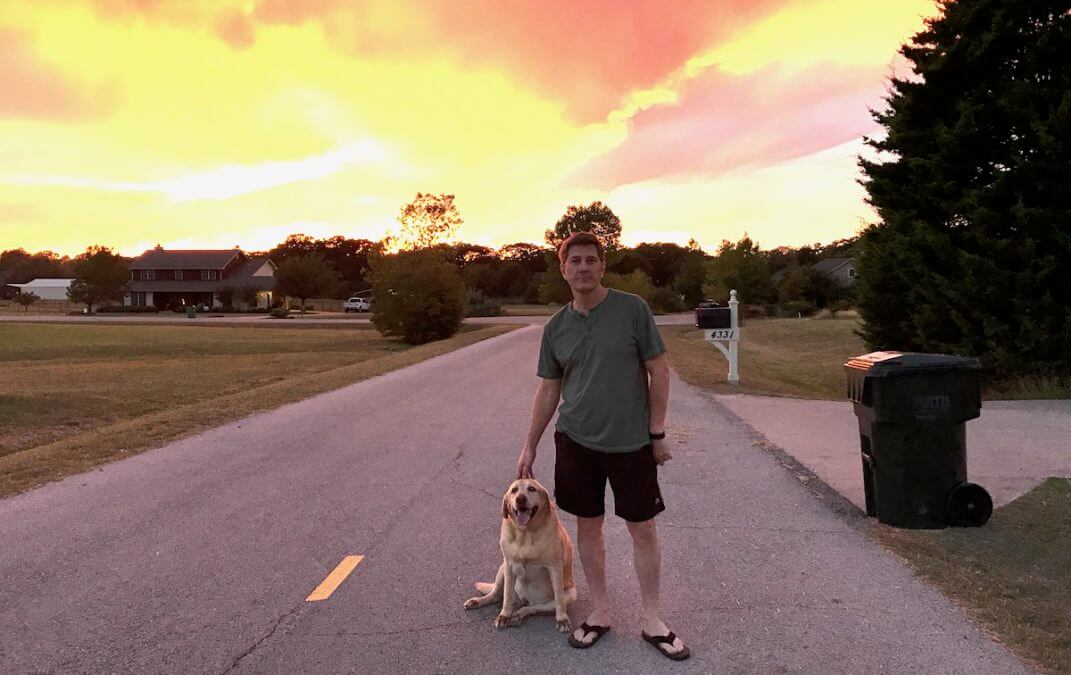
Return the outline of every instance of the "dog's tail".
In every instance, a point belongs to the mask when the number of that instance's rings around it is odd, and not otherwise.
[[[495,586],[493,583],[481,582],[475,582],[474,586],[479,593],[487,594],[494,590]]]

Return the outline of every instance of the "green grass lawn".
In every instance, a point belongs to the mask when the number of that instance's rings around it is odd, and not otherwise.
[[[736,386],[727,383],[728,364],[722,353],[704,340],[702,331],[691,326],[662,326],[660,330],[667,345],[671,364],[679,375],[690,384],[727,393],[737,392],[822,399],[845,399],[845,389],[843,365],[849,358],[868,352],[861,339],[854,334],[859,320],[850,318],[840,318],[748,320],[741,328],[739,359],[740,384]]]
[[[454,338],[417,347],[384,338],[368,324],[321,327],[266,325],[257,327],[130,325],[0,324],[0,496],[4,496],[87,469],[120,456],[153,447],[190,433],[393,370],[510,330],[517,326],[464,326]]]
[[[871,351],[855,333],[859,326],[858,319],[847,312],[844,316],[795,319],[751,319],[742,325],[739,353],[740,385],[729,385],[726,380],[728,369],[727,361],[715,347],[704,341],[702,331],[689,325],[659,327],[669,350],[669,359],[677,373],[690,384],[725,393],[742,393],[833,400],[846,399],[844,363],[851,358]],[[1071,379],[1057,376],[1026,376],[983,384],[983,398],[987,400],[1056,399],[1071,398]]]
[[[943,530],[906,530],[883,526],[875,528],[875,536],[887,547],[904,559],[918,575],[957,600],[972,618],[1002,640],[1021,656],[1050,672],[1071,673],[1071,501],[1071,479],[1050,478],[1029,493],[996,511],[989,522],[981,528],[951,528]]]

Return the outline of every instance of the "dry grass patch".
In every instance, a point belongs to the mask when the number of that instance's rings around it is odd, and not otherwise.
[[[881,526],[875,529],[875,536],[887,547],[904,559],[918,575],[956,600],[975,621],[997,636],[1020,656],[1050,672],[1071,673],[1071,517],[1071,479],[1051,478],[1029,493],[996,511],[990,521],[982,528],[951,528],[944,530],[907,530]]]
[[[269,409],[404,367],[517,328],[513,326],[466,326],[453,338],[416,347],[385,339],[369,326],[268,329],[256,327],[117,326],[49,324],[0,324],[0,445],[0,497],[7,496],[261,410]]]
[[[851,357],[868,352],[865,345],[855,332],[859,322],[854,317],[837,318],[793,319],[750,319],[742,326],[739,358],[740,384],[736,386],[727,383],[728,365],[721,352],[704,340],[702,331],[691,326],[661,326],[660,330],[667,345],[671,365],[682,378],[691,384],[723,393],[741,393],[837,400],[845,399],[845,390],[843,364]]]
[[[561,308],[561,305],[521,304],[501,304],[502,313],[507,316],[551,316]]]

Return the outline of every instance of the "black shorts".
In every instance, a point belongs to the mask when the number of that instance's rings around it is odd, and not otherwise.
[[[650,445],[629,453],[609,453],[592,450],[577,443],[566,434],[555,432],[556,457],[555,466],[555,498],[559,509],[580,517],[599,517],[605,513],[605,486],[608,478],[614,495],[615,514],[629,522],[642,522],[650,519],[665,509],[657,480],[657,466]]]

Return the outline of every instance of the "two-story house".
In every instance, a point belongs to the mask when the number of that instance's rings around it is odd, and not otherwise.
[[[250,257],[237,248],[230,250],[166,250],[158,246],[134,259],[130,264],[131,280],[123,304],[135,306],[154,306],[162,310],[191,305],[221,307],[220,290],[227,288],[234,290],[233,304],[238,306],[242,289],[255,289],[258,307],[268,307],[275,287],[276,265],[266,256]]]

